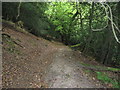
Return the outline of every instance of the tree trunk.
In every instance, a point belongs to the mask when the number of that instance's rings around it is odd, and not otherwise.
[[[105,35],[106,35],[106,40],[105,40],[105,43],[103,48],[103,51],[102,51],[103,57],[102,57],[102,62],[103,64],[108,64],[109,61],[111,61],[112,58],[112,53],[111,53],[111,42],[112,42],[112,39],[113,37],[112,38],[111,25],[109,23],[108,30]],[[108,61],[108,60],[110,60]],[[109,22],[110,23],[110,22]],[[111,55],[110,54],[111,54]]]
[[[89,34],[87,42],[85,48],[83,52],[86,53],[88,51],[90,44],[92,40],[92,28],[91,30],[93,16],[94,10],[94,2],[93,2],[91,7],[90,10],[89,23]]]

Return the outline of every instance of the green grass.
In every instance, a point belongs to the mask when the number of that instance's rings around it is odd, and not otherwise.
[[[103,83],[112,84],[113,88],[120,88],[120,82],[117,80],[111,79],[105,72],[101,72],[95,71],[96,75],[97,75],[97,79],[101,81]],[[108,67],[96,66],[89,64],[81,63],[82,65],[95,68],[98,69],[100,69],[112,71],[120,71],[120,69],[116,68]],[[86,70],[85,72],[90,73],[90,70]]]
[[[97,77],[101,82],[109,84],[107,83],[109,83],[113,85],[113,88],[120,88],[119,82],[108,77],[109,76],[102,72],[96,72],[97,76]]]
[[[120,71],[120,69],[116,68],[107,67],[109,68],[106,69],[113,71]]]

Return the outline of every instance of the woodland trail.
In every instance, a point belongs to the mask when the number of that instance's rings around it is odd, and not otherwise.
[[[42,38],[37,37],[29,33],[30,34],[26,34],[19,32],[18,32],[10,28],[6,27],[2,35],[3,35],[3,63],[2,61],[3,69],[3,74],[2,79],[4,89],[5,88],[42,88],[40,87],[49,88],[100,88],[104,87],[97,79],[93,79],[92,75],[87,75],[84,70],[83,66],[80,62],[85,61],[90,64],[89,60],[85,57],[82,55],[80,51],[75,51],[66,46],[61,43],[53,41],[49,41]],[[93,64],[97,65],[96,63]]]
[[[99,81],[95,81],[90,78],[90,77],[85,74],[83,68],[82,70],[83,64],[82,66],[78,60],[77,63],[75,59],[79,59],[74,55],[74,51],[68,48],[59,48],[57,52],[55,53],[53,57],[53,61],[51,65],[49,66],[47,71],[46,71],[47,73],[45,77],[45,81],[48,85],[48,87],[53,88],[102,88],[104,87],[97,82]]]

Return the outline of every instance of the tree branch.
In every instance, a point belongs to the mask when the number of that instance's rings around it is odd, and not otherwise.
[[[120,42],[116,34],[114,26],[115,26],[113,22],[112,10],[111,9],[109,5],[107,4],[106,4],[108,7],[109,8],[111,21],[112,31],[117,42],[120,44]]]
[[[102,6],[105,10],[107,18],[111,21],[112,31],[115,38],[118,43],[120,44],[120,42],[115,31],[115,27],[120,34],[120,31],[116,24],[113,22],[113,16],[112,11],[109,5],[104,3],[104,5],[103,3],[99,3],[102,4]],[[103,27],[105,28],[99,29],[91,29],[94,31],[101,31],[108,26],[108,22],[107,21],[107,26]],[[106,5],[107,6],[109,11],[108,11],[107,10],[105,6]],[[108,16],[108,12],[110,13],[110,17]]]
[[[98,29],[93,29],[91,25],[92,31],[101,31],[105,29],[108,25],[108,19],[107,21],[107,25],[102,28]],[[107,8],[104,8],[106,13],[107,18],[108,17],[108,13],[106,9]],[[101,4],[103,5],[102,2]]]

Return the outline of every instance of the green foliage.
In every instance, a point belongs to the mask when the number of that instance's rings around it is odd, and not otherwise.
[[[50,21],[55,25],[55,31],[56,31],[62,35],[60,36],[64,36],[64,41],[67,42],[68,42],[68,40],[72,32],[70,31],[75,27],[70,26],[71,22],[72,24],[71,19],[72,17],[75,12],[75,10],[71,4],[72,3],[66,3],[62,2],[58,3],[54,2],[49,4],[49,8],[46,12],[46,13],[49,17]]]
[[[114,38],[114,36],[111,30],[111,26],[109,23],[108,26],[101,31],[99,32],[94,32],[91,30],[91,26],[93,29],[97,29],[102,28],[106,26],[108,20],[106,16],[105,9],[98,3],[96,3],[92,10],[92,4],[87,3],[63,2],[51,2],[53,3],[49,3],[48,10],[44,12],[47,14],[50,21],[54,25],[54,29],[53,30],[60,34],[62,42],[66,44],[66,43],[74,46],[80,44],[80,45],[76,47],[81,48],[80,50],[81,50],[86,54],[96,57],[96,61],[97,60],[104,64],[112,64],[114,63],[118,68],[120,64],[120,54],[120,45],[117,44]],[[114,9],[114,11],[112,11],[117,13],[117,9],[116,6],[119,4],[113,3],[109,4],[112,9]],[[93,13],[92,14],[89,12],[93,11]],[[116,23],[120,22],[118,21],[120,20],[116,19],[118,22]],[[117,18],[119,15],[118,16],[115,15]],[[93,17],[90,16],[92,15]]]
[[[17,11],[18,3],[11,3],[13,2],[5,3],[6,2],[2,3],[2,18],[6,19],[7,20],[15,21],[17,15]]]
[[[48,20],[44,13],[44,12],[47,8],[47,4],[45,3],[30,3],[22,2],[21,4],[20,11],[20,15],[18,19],[16,19],[18,12],[18,7],[19,3],[18,2],[14,2],[13,4],[13,2],[9,3],[8,2],[4,2],[3,5],[3,12],[4,10],[3,15],[3,19],[15,22],[19,21],[23,21],[24,23],[25,29],[26,27],[28,31],[38,36],[42,35],[41,34],[41,30],[45,30],[49,29],[50,26],[49,25]]]
[[[2,19],[13,21],[13,22],[22,21],[24,22],[24,27],[30,32],[38,36],[48,37],[46,39],[53,38],[61,41],[67,45],[73,45],[72,47],[76,46],[84,53],[90,56],[91,56],[95,57],[98,61],[104,64],[110,64],[114,66],[119,67],[120,65],[120,46],[116,41],[111,28],[111,23],[110,21],[106,16],[105,10],[100,3],[87,3],[79,2],[81,3],[71,2],[49,2],[51,3],[35,2],[33,3],[27,2],[28,3],[22,2],[20,9],[20,15],[17,20],[16,18],[18,14],[18,10],[19,2],[10,2],[12,3],[3,2],[3,14]],[[108,4],[112,10],[114,22],[117,26],[119,29],[120,27],[120,16],[119,11],[120,13],[119,6],[120,8],[119,3],[108,3]],[[108,20],[108,26],[101,31],[99,32],[93,32],[92,29],[97,29],[105,27],[107,23]],[[118,37],[118,40],[120,36],[119,31],[116,30],[116,34]],[[108,14],[110,14],[109,12],[108,10]]]
[[[104,83],[111,83],[112,84],[114,88],[120,88],[120,86],[118,82],[119,81],[113,80],[110,78],[104,73],[100,72],[96,72],[97,76],[98,79]]]

